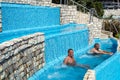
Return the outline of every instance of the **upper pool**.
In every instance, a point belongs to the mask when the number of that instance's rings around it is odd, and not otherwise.
[[[78,24],[72,23],[68,24],[60,25],[60,8],[56,7],[54,8],[50,7],[36,6],[29,5],[25,4],[21,4],[7,3],[3,3],[2,1],[0,8],[1,6],[2,22],[2,32],[0,32],[0,43],[16,38],[27,35],[32,34],[38,32],[42,32],[46,35],[44,36],[60,33],[64,33],[69,32],[76,31],[87,28],[85,24]]]

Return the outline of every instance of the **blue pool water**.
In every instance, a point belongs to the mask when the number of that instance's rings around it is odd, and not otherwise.
[[[49,68],[49,69],[44,71],[44,73],[41,73],[43,74],[39,76],[36,80],[83,80],[84,74],[86,73],[87,69],[85,69],[78,67],[71,67],[63,65],[62,66],[62,62],[58,62],[60,63],[53,65],[55,66],[50,66],[53,68]],[[76,58],[77,62],[77,63],[81,64],[85,64],[90,65],[91,69],[95,67],[105,60],[109,57],[111,57],[107,55],[101,56],[94,56],[90,55],[92,56],[88,55],[81,55],[83,56],[79,56],[79,58]]]

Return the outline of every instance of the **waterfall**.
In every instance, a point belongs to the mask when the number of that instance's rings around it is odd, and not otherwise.
[[[56,35],[53,34],[53,35],[49,37],[49,36],[46,37],[45,42],[45,57],[46,63],[48,63],[57,59],[60,57],[65,56],[67,56],[67,51],[70,47],[71,48],[73,49],[75,53],[79,50],[87,47],[88,45],[88,31],[87,29],[83,29],[83,30],[74,31],[72,32],[60,33]]]

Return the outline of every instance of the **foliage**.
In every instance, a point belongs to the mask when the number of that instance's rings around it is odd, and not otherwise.
[[[102,3],[95,0],[77,0],[77,2],[83,5],[89,9],[94,8],[96,9],[94,10],[96,10],[99,17],[102,17],[104,15],[104,11]]]
[[[114,36],[119,39],[120,37],[120,33],[118,33]]]
[[[104,11],[103,6],[101,2],[94,2],[93,7],[94,5],[95,10],[96,10],[99,17],[102,17],[104,15]]]

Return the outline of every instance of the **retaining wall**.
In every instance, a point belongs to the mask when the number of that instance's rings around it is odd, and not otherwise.
[[[43,33],[35,33],[35,34],[24,36],[20,38],[14,39],[10,41],[5,42],[1,44],[0,45],[0,80],[27,80],[27,78],[29,78],[34,73],[43,67],[45,63],[44,58],[44,45],[45,47],[44,41],[44,37]]]
[[[120,9],[106,9],[108,10],[104,10],[104,16],[108,17],[112,15],[120,16]]]

